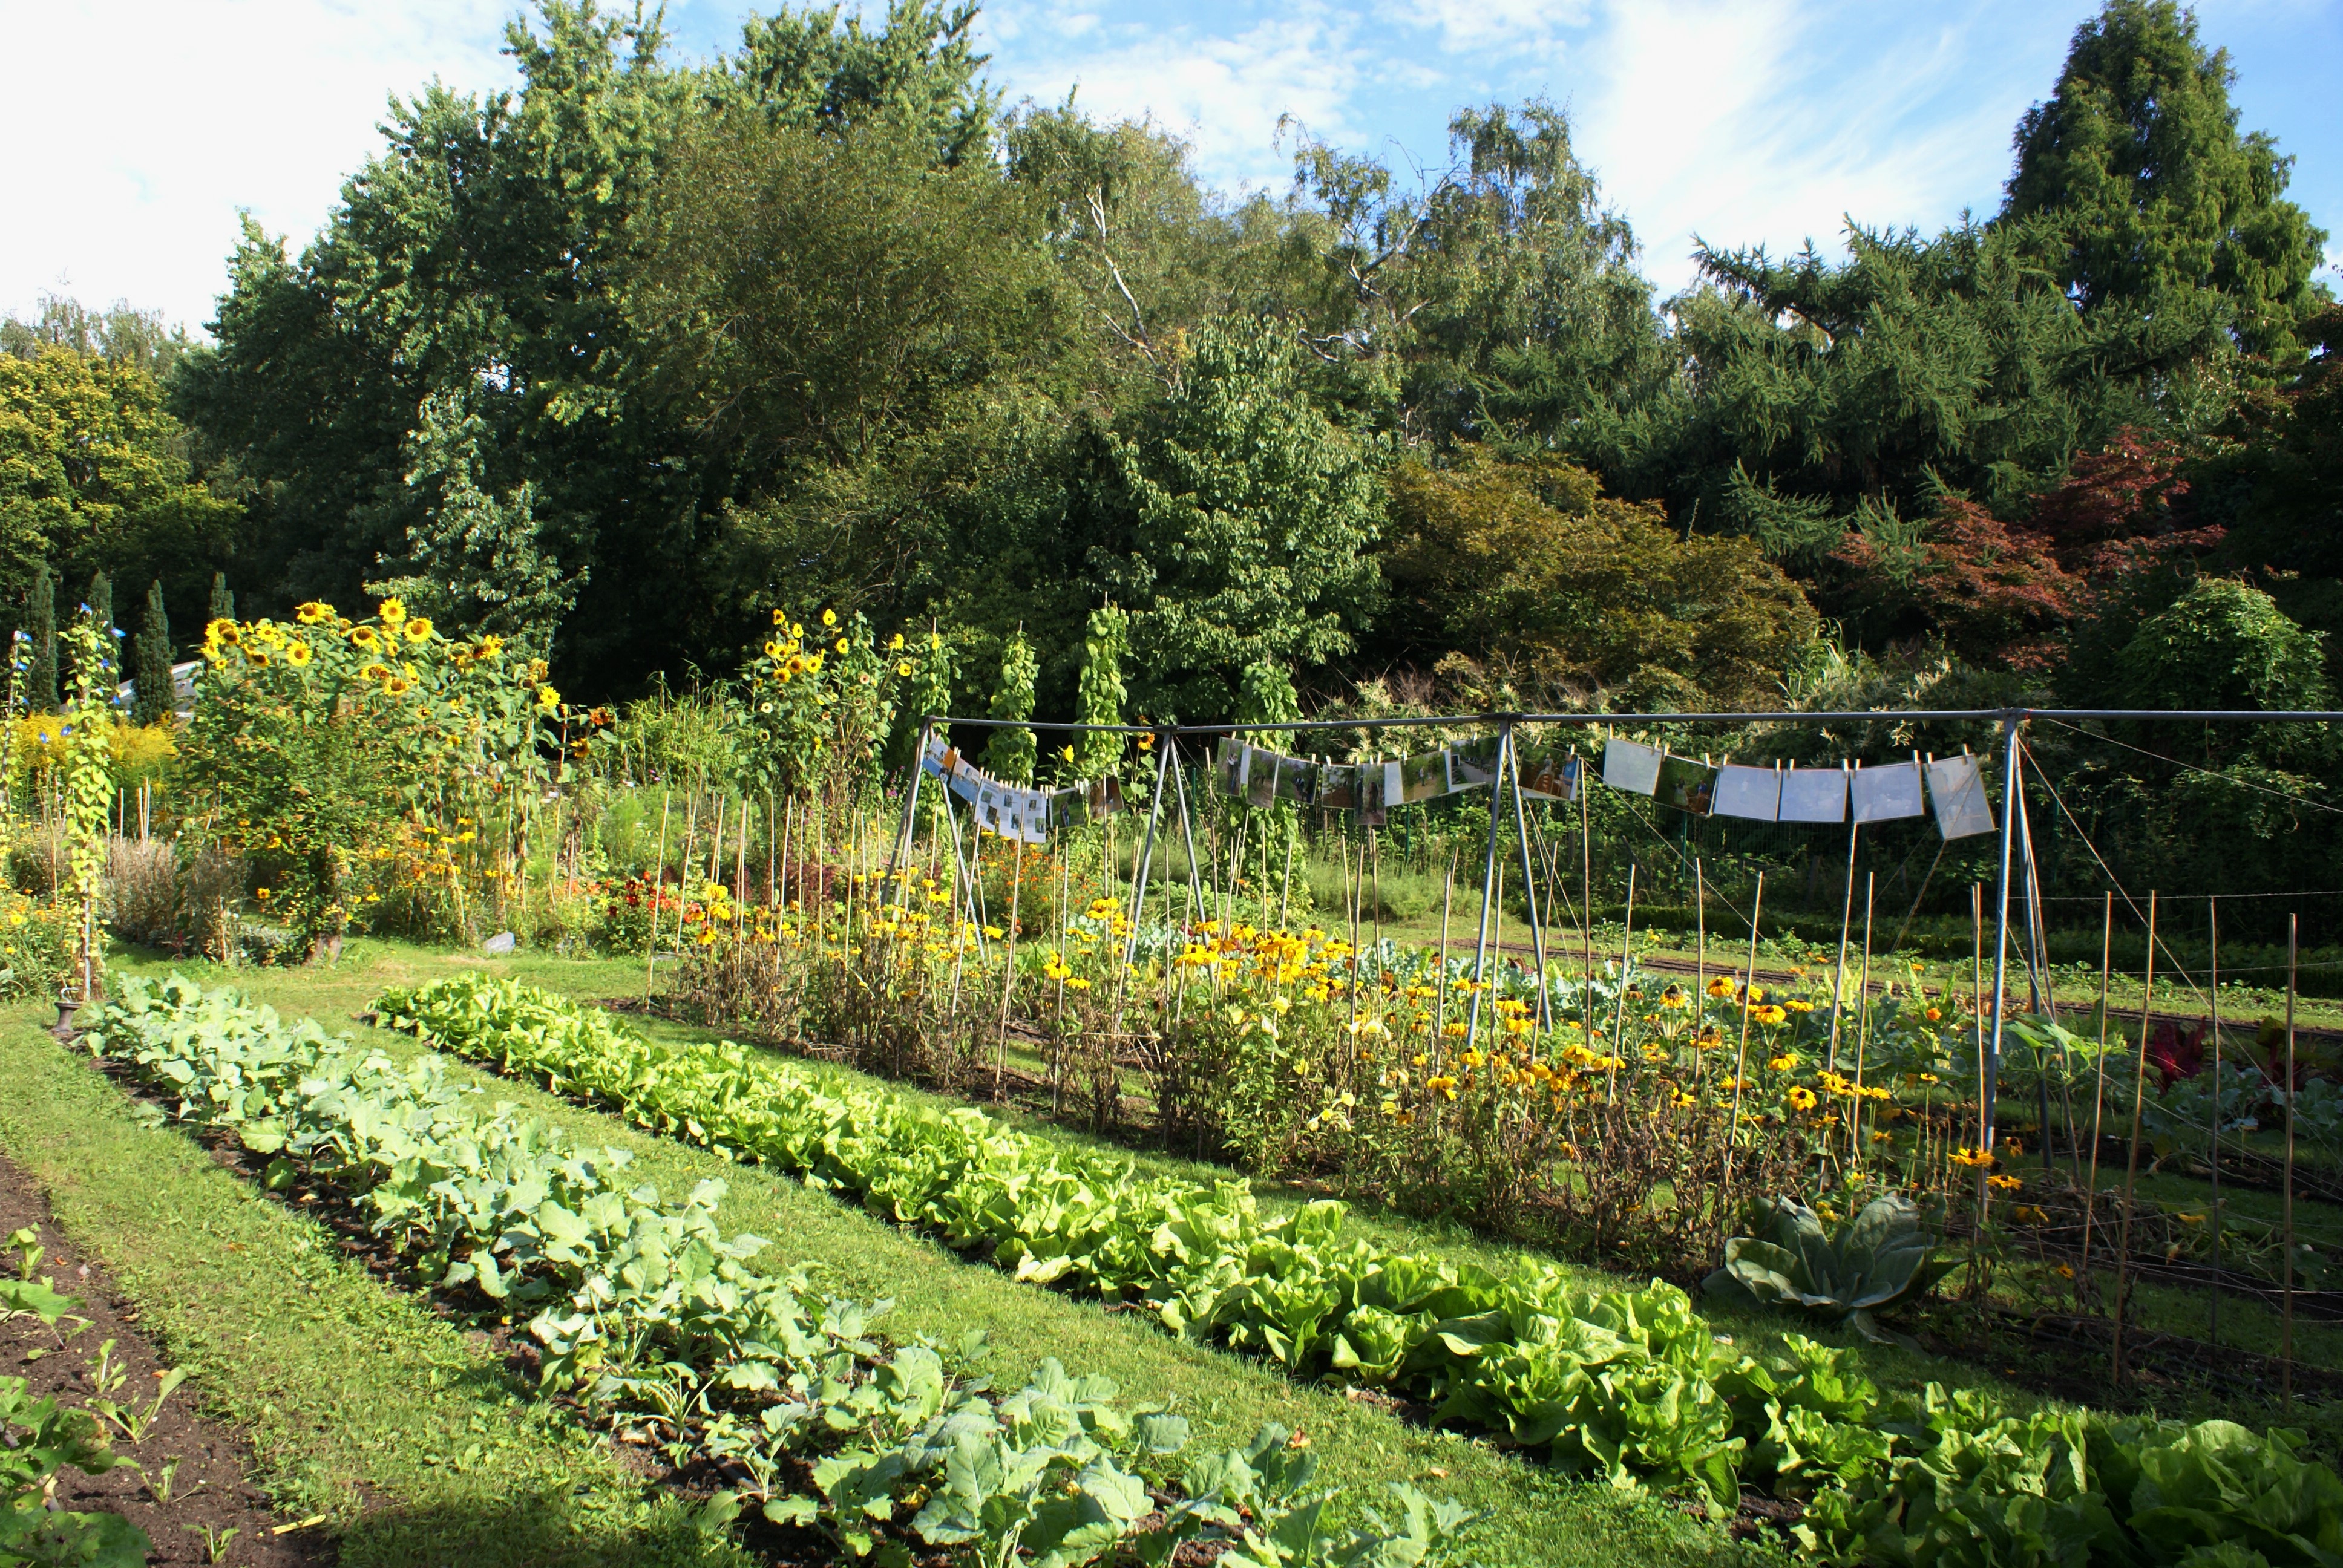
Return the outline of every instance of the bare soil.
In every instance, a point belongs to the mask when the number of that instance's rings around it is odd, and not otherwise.
[[[265,1493],[251,1481],[253,1461],[248,1443],[235,1431],[197,1413],[196,1390],[185,1383],[169,1396],[143,1442],[134,1446],[116,1432],[114,1449],[135,1462],[95,1477],[68,1467],[57,1484],[57,1505],[65,1510],[116,1513],[145,1531],[152,1544],[151,1564],[205,1564],[214,1561],[208,1541],[230,1540],[216,1560],[243,1568],[321,1568],[335,1562],[333,1544],[322,1526],[291,1527],[273,1513]],[[0,1374],[23,1378],[33,1396],[55,1396],[62,1404],[83,1405],[98,1395],[94,1371],[101,1344],[112,1340],[111,1359],[126,1375],[111,1397],[123,1406],[148,1404],[168,1364],[141,1327],[137,1304],[121,1292],[103,1268],[74,1246],[55,1225],[45,1195],[19,1169],[0,1158],[0,1237],[29,1227],[45,1251],[35,1271],[81,1303],[54,1330],[27,1316],[0,1325]],[[176,1461],[167,1483],[162,1471]]]

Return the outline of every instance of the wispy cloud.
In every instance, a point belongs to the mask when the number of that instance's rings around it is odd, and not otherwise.
[[[299,244],[323,222],[344,178],[377,149],[388,94],[412,95],[434,76],[471,88],[508,80],[508,64],[496,54],[509,0],[412,0],[397,6],[311,0],[209,0],[206,3],[124,5],[85,3],[12,7],[7,33],[14,65],[0,101],[0,144],[12,147],[8,223],[0,225],[0,308],[27,309],[40,291],[58,288],[99,304],[120,297],[195,325],[209,317],[242,208]]]

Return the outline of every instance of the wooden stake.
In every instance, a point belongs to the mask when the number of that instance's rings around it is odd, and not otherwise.
[[[1695,1019],[1700,1018],[1705,1010],[1705,974],[1704,875],[1702,859],[1694,858],[1696,899],[1696,975],[1693,1003]],[[1705,1059],[1700,1053],[1700,1049],[1695,1043],[1695,1081],[1705,1081]],[[1695,1040],[1702,1030],[1695,1030]]]
[[[1732,1152],[1736,1140],[1745,1085],[1751,1010],[1745,992],[1749,980],[1745,980],[1740,1034],[1734,1081],[1734,1100],[1721,1180],[1720,1224],[1730,1224],[1730,1199],[1733,1172]],[[1762,908],[1764,872],[1757,873],[1753,905],[1746,976],[1753,980]]]
[[[2091,1284],[2091,1244],[2096,1209],[2097,1180],[2101,1140],[2108,1025],[2113,892],[2104,894],[2102,975],[2099,995],[2097,1069],[2093,1107],[2091,1152],[2084,1196],[2084,1221],[2080,1264],[2077,1283],[2078,1305]]]
[[[2214,1271],[2211,1282],[2208,1339],[2217,1348],[2220,1297],[2221,1217],[2219,1156],[2222,1074],[2218,978],[2217,898],[2208,898],[2208,965],[2209,1030],[2212,1047],[2212,1095],[2209,1134],[2211,1200],[2209,1220]]]
[[[1856,1060],[1854,1083],[1857,1093],[1853,1096],[1849,1120],[1851,1158],[1859,1170],[1863,1160],[1861,1135],[1862,1087],[1864,1081],[1868,1024],[1868,977],[1872,948],[1876,872],[1866,873],[1865,922],[1864,931],[1862,961],[1858,988],[1858,1030]]]
[[[1449,951],[1454,871],[1457,861],[1457,851],[1452,848],[1451,856],[1443,880],[1443,894],[1439,957],[1438,977],[1435,985],[1435,1008],[1433,1056],[1435,1074],[1444,1071],[1444,1021],[1445,1000],[1450,986],[1447,966]]]
[[[1623,928],[1623,954],[1615,1008],[1613,1048],[1609,1054],[1615,1063],[1624,1046],[1624,1020],[1629,967],[1632,960],[1632,923],[1636,888],[1637,866],[1631,861]],[[1606,1101],[1614,1098],[1615,1091],[1616,1065],[1606,1070]]]
[[[2295,1008],[2297,993],[2297,965],[2298,947],[2298,915],[2288,915],[2285,1074],[2287,1085],[2282,1206],[2284,1264],[2281,1335],[2281,1401],[2290,1409],[2294,1319],[2296,1235],[2294,1215],[2295,1145],[2297,1081]]]
[[[671,792],[663,789],[661,825],[652,875],[649,913],[649,935],[647,943],[645,1007],[648,1013],[654,988],[657,935],[659,925],[657,900],[664,887],[664,849],[667,839]]]
[[[1835,1061],[1840,1038],[1844,986],[1844,972],[1850,936],[1852,907],[1853,876],[1860,823],[1851,821],[1843,904],[1842,927],[1834,972],[1834,995],[1825,1065],[1826,1070],[1835,1070]]]
[[[2140,1027],[2135,1077],[2135,1103],[2130,1127],[2112,1328],[2112,1376],[2119,1386],[2124,1375],[2122,1335],[2127,1307],[2129,1251],[2144,1102],[2146,1065],[2151,1014],[2157,900],[2157,893],[2151,890],[2147,919],[2147,941]]]
[[[1015,974],[1015,955],[1021,900],[1021,877],[1023,843],[1021,839],[1011,846],[1012,871],[1012,903],[1005,935],[1004,956],[1004,980],[999,1037],[997,1045],[994,1096],[996,1102],[1003,1099],[1005,1081],[1005,1053]]]

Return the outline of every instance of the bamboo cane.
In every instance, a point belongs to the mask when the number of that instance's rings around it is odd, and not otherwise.
[[[2209,1132],[2211,1195],[2209,1222],[2214,1270],[2210,1291],[2208,1339],[2217,1348],[2219,1342],[2221,1241],[2220,1146],[2222,1068],[2218,980],[2217,898],[2208,898],[2208,967],[2209,1030],[2212,1047],[2212,1095]]]
[[[1857,1050],[1854,1082],[1856,1093],[1853,1096],[1849,1121],[1850,1153],[1854,1163],[1859,1170],[1863,1162],[1861,1126],[1869,1006],[1868,980],[1872,950],[1876,873],[1866,873],[1865,920],[1864,930],[1862,962],[1858,988]]]
[[[2078,1305],[2093,1285],[2091,1278],[2091,1241],[2096,1211],[2097,1181],[2102,1131],[2109,1005],[2113,892],[2104,894],[2102,975],[2099,990],[2097,1067],[2093,1107],[2091,1151],[2088,1173],[2084,1191],[2084,1223],[2077,1292]]]
[[[1012,902],[1005,935],[1004,956],[1004,980],[996,1059],[994,1098],[997,1102],[1003,1099],[1005,1089],[1005,1054],[1015,975],[1015,955],[1021,901],[1022,841],[1011,848],[1012,869]]]
[[[1438,969],[1435,985],[1435,1015],[1433,1022],[1433,1060],[1435,1075],[1444,1070],[1444,1044],[1445,1002],[1450,987],[1447,969],[1456,852],[1453,848],[1443,881],[1443,894]]]
[[[1638,867],[1631,860],[1623,927],[1623,953],[1617,990],[1612,1049],[1609,1055],[1614,1065],[1606,1069],[1606,1103],[1615,1097],[1616,1062],[1624,1047],[1624,1022],[1629,969],[1632,960],[1632,927]]]
[[[2297,1078],[2295,1015],[2298,941],[2298,915],[2288,915],[2285,1074],[2287,1086],[2282,1203],[2284,1263],[2281,1333],[2281,1401],[2290,1409],[2292,1402],[2291,1370],[2293,1358],[2296,1238],[2294,1215]]]
[[[1850,826],[1843,907],[1842,926],[1834,971],[1834,994],[1825,1064],[1825,1070],[1835,1071],[1840,1036],[1844,988],[1844,975],[1851,927],[1853,877],[1860,823],[1851,821]]]
[[[664,883],[664,849],[668,832],[670,792],[663,789],[661,826],[652,873],[649,914],[649,938],[647,941],[645,1010],[649,1010],[654,989],[657,936],[659,923],[657,900]]]
[[[2152,1005],[2157,897],[2151,890],[2147,918],[2147,941],[2139,1036],[2136,1060],[2134,1109],[2131,1121],[2112,1325],[2111,1372],[2114,1382],[2120,1386],[2124,1377],[2123,1331],[2127,1302],[2129,1250],[2144,1103],[2146,1066]]]
[[[1703,861],[1695,857],[1696,970],[1693,1006],[1695,1018],[1699,1018],[1705,1010],[1705,971],[1704,874]],[[1695,1081],[1705,1082],[1705,1059],[1694,1044]]]
[[[1751,1010],[1745,993],[1748,981],[1745,980],[1740,1033],[1734,1080],[1734,1100],[1721,1175],[1720,1223],[1729,1223],[1734,1168],[1732,1154],[1736,1141],[1745,1086]],[[1751,933],[1745,975],[1754,980],[1755,963],[1757,953],[1764,880],[1762,869],[1756,876],[1751,920]]]

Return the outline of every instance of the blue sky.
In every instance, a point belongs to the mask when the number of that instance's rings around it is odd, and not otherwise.
[[[1665,291],[1689,280],[1692,238],[1793,250],[1809,236],[1834,248],[1844,219],[1932,228],[1996,204],[2016,118],[2051,88],[2074,26],[2097,8],[2079,0],[1996,0],[1905,6],[1825,0],[1378,0],[1358,5],[998,0],[979,22],[993,76],[1013,99],[1076,100],[1098,116],[1147,116],[1192,141],[1199,171],[1224,189],[1285,188],[1292,143],[1278,144],[1281,116],[1342,146],[1436,170],[1446,157],[1444,125],[1455,106],[1545,95],[1570,111],[1580,154],[1643,240],[1644,271]],[[432,75],[475,91],[510,81],[498,35],[512,0],[121,0],[12,7],[7,36],[18,59],[89,62],[85,69],[16,74],[0,102],[0,144],[19,149],[0,246],[0,309],[25,310],[44,288],[154,307],[195,325],[209,315],[241,207],[299,240],[325,220],[341,180],[373,147],[387,94],[411,92]],[[2297,159],[2292,194],[2330,234],[2329,263],[2343,262],[2343,121],[2332,88],[2343,51],[2343,0],[2205,0],[2197,8],[2204,35],[2232,53],[2242,126],[2271,131]],[[734,0],[669,0],[679,51],[701,55],[731,44],[747,7]]]

